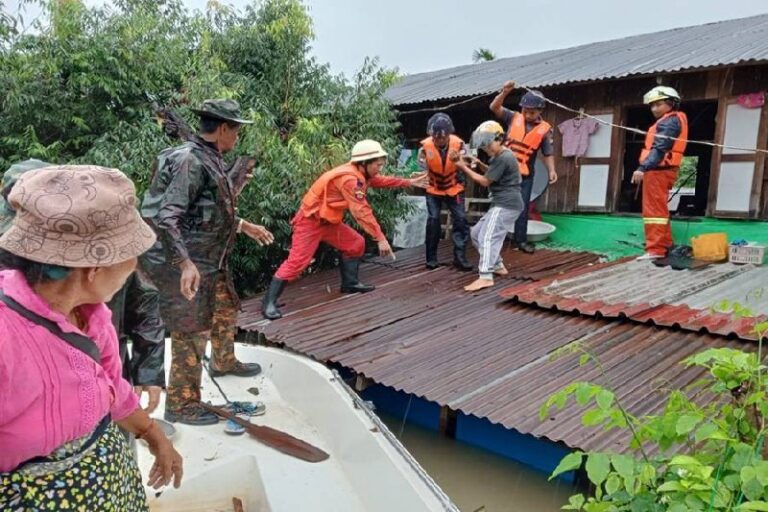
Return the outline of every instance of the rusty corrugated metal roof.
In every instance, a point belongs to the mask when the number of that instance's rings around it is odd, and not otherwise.
[[[363,263],[361,270],[361,280],[372,285],[390,287],[395,282],[413,275],[420,275],[428,282],[442,282],[449,278],[456,291],[461,291],[462,286],[472,281],[474,274],[455,272],[448,267],[428,272],[424,265],[424,247],[418,247],[397,252],[397,261],[379,258]],[[535,280],[563,274],[574,269],[583,268],[598,261],[598,255],[582,252],[568,252],[540,250],[534,255],[525,255],[518,252],[506,251],[503,256],[508,263],[510,273],[507,277],[497,279],[497,289],[516,281],[509,280],[516,278]],[[332,300],[349,300],[350,298],[339,293],[339,274],[333,271],[326,271],[307,276],[288,286],[280,300],[285,303],[286,320],[307,309]],[[258,301],[246,301],[238,324],[240,328],[248,329],[259,323],[263,322]],[[442,261],[450,262],[452,258],[451,248],[447,243],[439,247],[439,256]],[[478,256],[471,250],[469,256],[471,261],[476,262]],[[374,292],[373,298],[378,296],[381,290]],[[282,319],[278,323],[287,321]]]
[[[520,56],[497,59],[493,61],[409,75],[386,91],[385,98],[394,105],[413,104],[450,98],[466,97],[495,92],[510,77],[529,87],[542,87],[681,71],[768,61],[768,14],[675,29]]]
[[[661,325],[755,340],[754,326],[768,316],[768,267],[758,267],[751,265],[718,264],[695,270],[676,271],[669,267],[659,268],[646,261],[628,261],[624,260],[580,270],[542,283],[514,285],[502,291],[502,296],[544,308],[575,312],[586,315],[608,318],[624,318]],[[715,311],[721,301],[736,302],[751,309],[755,316],[738,318],[729,313]]]
[[[624,450],[630,441],[625,431],[604,431],[598,428],[586,428],[581,425],[581,415],[585,410],[573,404],[559,411],[552,410],[547,421],[540,421],[538,413],[540,407],[550,395],[570,383],[578,381],[592,381],[613,390],[623,406],[633,415],[655,414],[661,411],[665,403],[665,389],[681,389],[705,376],[706,370],[694,367],[687,368],[680,364],[686,358],[707,348],[718,348],[726,346],[743,348],[745,344],[739,341],[727,341],[720,337],[653,327],[629,322],[595,320],[593,331],[579,341],[581,347],[599,359],[605,374],[600,373],[595,364],[579,365],[579,358],[583,352],[578,350],[561,357],[542,357],[519,370],[511,370],[507,378],[484,390],[482,394],[472,395],[453,405],[458,409],[523,432],[587,450]]]
[[[427,272],[423,267],[423,247],[399,253],[398,261],[391,265],[364,264],[361,278],[378,286],[376,291],[365,295],[339,296],[337,272],[322,271],[288,287],[285,294],[287,316],[275,322],[264,322],[258,313],[259,297],[245,303],[246,310],[238,322],[243,329],[260,331],[266,339],[324,362],[336,362],[379,383],[519,431],[562,442],[574,448],[591,449],[610,447],[619,449],[627,442],[616,433],[582,428],[578,410],[571,406],[553,416],[554,420],[538,421],[538,409],[550,394],[573,381],[600,377],[591,366],[579,367],[577,353],[553,359],[553,355],[578,342],[600,358],[618,395],[633,413],[657,410],[662,404],[662,396],[652,392],[659,384],[682,386],[702,376],[695,370],[680,371],[678,363],[702,348],[728,344],[720,338],[651,327],[630,322],[608,321],[567,313],[558,313],[504,301],[497,293],[500,288],[511,283],[522,284],[590,267],[598,257],[585,253],[539,251],[532,256],[510,251],[503,257],[512,274],[491,289],[469,295],[460,287],[475,276],[446,267]],[[450,246],[440,247],[445,260],[450,256]]]

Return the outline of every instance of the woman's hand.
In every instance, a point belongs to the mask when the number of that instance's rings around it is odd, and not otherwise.
[[[155,459],[149,474],[148,485],[156,489],[168,485],[173,479],[173,484],[175,488],[179,487],[181,483],[183,474],[183,459],[159,427],[155,426],[152,435],[144,436],[148,443],[150,452],[154,455]]]

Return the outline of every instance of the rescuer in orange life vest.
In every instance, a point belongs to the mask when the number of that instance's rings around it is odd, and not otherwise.
[[[632,184],[642,184],[642,213],[646,243],[646,253],[637,259],[653,259],[665,257],[669,248],[673,245],[668,206],[669,194],[675,182],[687,143],[688,133],[688,123],[686,114],[680,111],[680,96],[674,88],[663,86],[657,86],[644,95],[644,103],[650,106],[651,111],[657,120],[647,133],[644,148],[641,153],[638,169],[634,172],[631,180]],[[661,138],[656,135],[665,136]]]
[[[429,119],[427,127],[428,138],[422,140],[417,159],[421,168],[428,173],[429,185],[426,190],[426,200],[428,215],[425,240],[426,250],[426,268],[435,269],[440,265],[437,255],[438,245],[441,234],[440,212],[444,204],[449,210],[453,221],[452,238],[454,249],[453,266],[467,272],[473,268],[466,258],[466,247],[469,236],[469,229],[466,218],[464,198],[464,174],[457,171],[456,165],[448,157],[449,152],[466,155],[465,141],[454,135],[454,124],[447,114],[437,113]]]
[[[290,251],[288,257],[277,270],[263,299],[262,310],[264,317],[273,320],[283,316],[276,303],[286,283],[297,279],[309,265],[321,241],[341,251],[341,293],[365,293],[373,290],[374,286],[362,284],[358,278],[359,265],[365,249],[365,239],[356,231],[342,222],[347,209],[363,229],[378,242],[380,256],[392,255],[392,248],[380,227],[366,198],[367,188],[403,188],[412,186],[427,188],[427,176],[423,175],[409,179],[379,175],[386,162],[387,154],[378,142],[371,140],[364,140],[354,145],[349,162],[324,173],[315,181],[303,198],[298,212],[292,220],[293,231]]]
[[[514,112],[503,106],[505,100],[515,87],[515,83],[508,80],[490,105],[490,109],[502,123],[506,129],[504,145],[515,154],[522,179],[521,192],[524,204],[523,210],[515,223],[514,234],[515,243],[520,250],[529,254],[534,252],[534,246],[527,241],[528,219],[537,153],[540,149],[549,174],[549,183],[553,184],[558,180],[554,162],[553,133],[551,125],[542,119],[541,115],[546,105],[543,95],[537,92],[526,92],[520,100],[521,113]]]

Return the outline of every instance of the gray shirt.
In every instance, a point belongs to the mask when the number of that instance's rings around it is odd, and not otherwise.
[[[506,148],[490,161],[489,167],[485,174],[486,178],[492,182],[489,186],[491,198],[491,206],[496,206],[521,211],[523,208],[523,202],[521,194],[521,177],[518,166],[517,160],[514,155],[510,150]]]

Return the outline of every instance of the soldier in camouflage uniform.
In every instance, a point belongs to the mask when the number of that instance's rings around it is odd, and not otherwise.
[[[238,233],[243,233],[261,244],[270,244],[273,240],[272,234],[264,228],[236,217],[237,195],[222,154],[234,149],[241,125],[252,123],[241,118],[239,105],[233,100],[206,100],[196,112],[200,117],[200,134],[179,146],[165,150],[158,156],[155,173],[142,205],[142,215],[157,233],[157,243],[140,259],[140,264],[160,291],[162,316],[171,331],[172,345],[171,371],[167,389],[165,419],[195,425],[215,424],[218,418],[200,406],[200,385],[202,373],[202,356],[209,338],[212,344],[211,372],[216,375],[254,376],[261,370],[258,364],[238,362],[234,354],[235,322],[239,306],[227,262]]]

